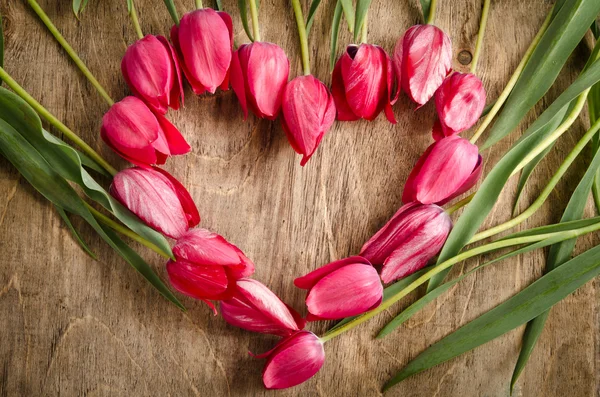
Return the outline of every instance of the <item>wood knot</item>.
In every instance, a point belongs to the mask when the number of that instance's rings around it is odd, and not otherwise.
[[[457,58],[460,64],[465,65],[469,65],[471,62],[473,57],[470,51],[466,50],[464,50],[460,52],[459,53],[457,57]]]

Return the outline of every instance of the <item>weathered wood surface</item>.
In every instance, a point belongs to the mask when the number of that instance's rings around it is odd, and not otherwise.
[[[260,376],[263,362],[246,354],[268,350],[276,339],[231,328],[202,304],[183,298],[189,312],[183,313],[163,299],[87,228],[76,222],[100,259],[96,263],[82,252],[50,205],[34,191],[4,159],[0,159],[0,396],[60,395],[162,395],[239,396],[254,395],[351,396],[378,395],[385,380],[430,344],[519,291],[542,273],[545,252],[536,252],[489,267],[466,280],[383,341],[372,341],[373,334],[397,309],[326,345],[327,363],[316,377],[300,387],[276,393],[263,390]],[[194,147],[193,154],[169,160],[168,168],[187,185],[200,208],[203,226],[219,232],[243,249],[257,263],[256,277],[297,308],[302,308],[304,293],[293,286],[292,279],[331,260],[358,252],[363,242],[400,207],[402,186],[412,165],[430,141],[433,107],[429,104],[415,113],[405,95],[394,108],[400,122],[394,127],[381,116],[376,122],[337,123],[307,166],[302,169],[279,124],[251,117],[245,122],[232,91],[197,98],[186,88],[186,109],[169,115]],[[107,107],[22,0],[1,0],[6,36],[6,68],[31,94],[114,163],[125,166],[99,139],[100,120]],[[600,394],[600,288],[596,279],[554,307],[544,333],[516,389],[516,396],[588,396]],[[120,74],[120,58],[136,35],[127,17],[125,0],[92,0],[79,22],[73,17],[70,0],[39,2],[115,99],[129,93]],[[522,333],[522,327],[474,351],[403,382],[388,394],[402,396],[506,396]],[[491,99],[497,96],[537,30],[551,4],[547,1],[501,0],[492,3],[487,34],[478,70]],[[481,0],[440,1],[437,24],[452,36],[456,70],[468,70],[456,60],[459,51],[474,49],[481,7]],[[417,0],[372,2],[369,39],[390,51],[403,30],[421,20]],[[262,0],[260,16],[263,38],[280,44],[291,58],[291,76],[300,73],[296,28],[290,4],[285,0]],[[310,41],[314,74],[328,82],[329,25],[335,2],[326,0],[318,12]],[[567,198],[585,169],[580,159],[545,204],[523,227],[558,221]],[[526,191],[526,201],[532,201],[588,123],[579,120],[540,166]],[[165,35],[172,24],[161,0],[137,0],[143,31]],[[580,46],[543,103],[547,105],[579,72],[590,50]],[[512,179],[485,225],[490,226],[508,219],[517,182]],[[519,135],[515,133],[484,155],[487,171]],[[234,0],[223,1],[234,17],[236,43],[246,42]],[[152,265],[165,277],[163,260],[151,252],[141,250]],[[580,239],[578,252],[598,242],[597,235]],[[178,11],[190,10],[194,2],[177,0]],[[474,260],[455,270],[460,272],[477,264]],[[345,32],[340,43],[351,40]]]

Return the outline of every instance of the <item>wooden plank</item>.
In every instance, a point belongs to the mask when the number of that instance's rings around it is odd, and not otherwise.
[[[0,395],[273,395],[264,391],[260,376],[263,363],[246,353],[269,350],[276,338],[245,332],[226,325],[202,304],[183,298],[189,312],[182,313],[165,301],[84,226],[82,233],[100,259],[95,263],[80,250],[50,206],[0,158],[0,370]],[[413,164],[431,140],[429,131],[434,115],[432,103],[415,112],[405,95],[394,108],[400,123],[394,127],[381,117],[374,122],[336,123],[306,167],[302,169],[278,122],[250,118],[245,122],[232,91],[196,98],[187,87],[185,109],[168,114],[195,148],[189,156],[169,160],[168,168],[189,188],[201,211],[203,226],[219,232],[243,249],[257,264],[256,277],[297,308],[302,308],[304,293],[293,286],[292,279],[332,260],[358,252],[363,242],[400,207],[402,186]],[[433,342],[520,290],[543,272],[544,252],[537,252],[488,268],[461,284],[385,340],[374,342],[371,338],[392,313],[326,344],[327,363],[316,377],[300,387],[278,393],[283,396],[341,396],[376,395],[387,378]],[[22,0],[0,2],[6,36],[6,69],[38,100],[119,167],[127,166],[99,140],[100,119],[107,108]],[[600,319],[598,279],[557,305],[516,391],[516,396],[596,395],[600,389]],[[120,58],[136,35],[127,18],[125,1],[91,0],[79,23],[72,14],[70,2],[45,0],[39,2],[114,99],[129,93],[120,73]],[[522,328],[450,362],[408,380],[392,390],[389,395],[416,396],[505,396],[520,343]],[[498,95],[543,20],[551,2],[493,1],[479,71],[491,100]],[[369,40],[390,51],[405,29],[421,20],[418,1],[373,2],[369,18]],[[456,71],[468,70],[456,60],[460,51],[474,49],[481,7],[480,0],[440,1],[437,24],[452,37]],[[291,58],[292,77],[301,71],[292,8],[286,1],[261,1],[262,37],[281,45]],[[326,0],[317,14],[310,41],[314,74],[329,83],[328,59],[329,25],[335,2]],[[568,195],[585,169],[585,159],[578,162],[555,190],[548,204],[522,226],[529,227],[559,220]],[[525,193],[525,202],[532,201],[588,123],[579,120],[541,165]],[[145,33],[167,34],[172,22],[161,1],[136,1],[142,27]],[[583,45],[569,62],[543,104],[547,104],[578,74],[589,52]],[[508,220],[517,181],[512,179],[486,226]],[[485,154],[486,170],[490,168],[517,137],[515,133]],[[234,17],[236,43],[246,42],[234,1],[223,4]],[[151,252],[143,251],[151,264],[165,277],[163,261]],[[578,252],[598,243],[597,235],[581,239]],[[192,9],[192,0],[175,2],[180,12]],[[339,43],[349,43],[350,35],[345,31]],[[309,328],[320,332],[325,327],[316,323]]]

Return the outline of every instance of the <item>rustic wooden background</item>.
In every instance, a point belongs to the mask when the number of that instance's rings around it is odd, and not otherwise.
[[[373,341],[373,334],[399,309],[326,344],[327,363],[316,377],[299,387],[279,392],[264,391],[261,381],[262,361],[250,357],[247,351],[262,352],[270,348],[276,339],[235,329],[213,315],[204,304],[182,297],[189,311],[184,314],[159,296],[148,284],[80,222],[76,222],[100,260],[94,261],[83,253],[51,206],[24,181],[6,160],[0,158],[0,396],[67,395],[194,395],[375,396],[389,377],[430,344],[519,291],[542,273],[545,252],[536,252],[487,268],[466,280],[383,341]],[[358,252],[363,242],[401,206],[402,186],[412,165],[431,141],[429,130],[434,113],[431,103],[415,113],[405,95],[394,108],[400,122],[394,127],[381,116],[376,122],[337,123],[325,138],[316,154],[303,169],[278,123],[250,118],[245,122],[232,91],[196,98],[187,87],[185,109],[168,114],[195,149],[187,156],[169,160],[168,168],[189,188],[200,209],[203,226],[219,232],[243,249],[257,264],[256,276],[297,309],[302,309],[304,293],[293,286],[292,279],[330,261]],[[31,94],[120,168],[126,166],[99,138],[100,120],[107,106],[55,42],[23,0],[0,1],[6,38],[5,67]],[[516,396],[600,395],[600,287],[596,279],[556,306],[516,390]],[[42,0],[41,4],[114,99],[129,94],[120,72],[120,60],[128,44],[136,40],[123,0],[91,0],[79,22],[72,14],[70,0]],[[388,393],[400,396],[506,396],[523,329],[518,329],[474,351],[405,381]],[[496,0],[490,8],[489,25],[478,70],[491,100],[498,95],[550,8],[551,1]],[[404,30],[422,20],[417,0],[372,2],[368,39],[390,51]],[[469,69],[458,61],[460,52],[474,50],[482,0],[440,1],[437,24],[452,37],[457,71]],[[281,45],[291,58],[291,77],[300,73],[296,27],[288,0],[261,0],[260,18],[263,38]],[[329,25],[335,2],[323,1],[310,37],[314,74],[329,83]],[[529,227],[557,221],[589,158],[588,154],[567,173],[545,206],[522,226]],[[531,202],[588,124],[584,114],[538,169],[526,192],[525,202]],[[137,0],[142,29],[147,33],[167,34],[172,22],[161,0]],[[579,47],[545,100],[527,119],[531,120],[576,76],[590,51],[585,45]],[[486,227],[508,219],[517,182],[512,178]],[[487,171],[519,136],[517,132],[484,154]],[[234,0],[224,0],[224,6],[234,17],[236,43],[246,42]],[[145,258],[165,277],[163,260],[144,249]],[[581,238],[578,252],[600,241],[597,236]],[[177,0],[179,12],[192,10],[193,0]],[[474,260],[456,268],[456,274],[477,264]],[[309,328],[321,332],[325,324],[312,324]],[[339,43],[351,42],[346,31]]]

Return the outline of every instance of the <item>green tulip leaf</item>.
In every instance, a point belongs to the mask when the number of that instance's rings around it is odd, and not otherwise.
[[[88,0],[73,0],[72,7],[74,13],[77,18],[79,18],[79,14],[84,11],[84,10],[88,3]]]
[[[216,9],[219,11],[223,11],[222,0],[216,0]]]
[[[179,25],[179,18],[177,10],[173,0],[164,0],[165,5],[172,19],[176,25]]]
[[[310,33],[310,32],[314,19],[317,10],[321,2],[321,0],[313,0],[311,3],[308,14],[306,22],[306,27],[307,37]]]
[[[421,7],[423,15],[423,20],[425,24],[427,21],[431,12],[431,0],[420,0]]]
[[[75,239],[86,253],[95,260],[97,259],[96,255],[92,251],[79,233],[75,228],[69,218],[66,212],[61,208],[55,205],[55,208],[67,226],[69,230]]]
[[[358,44],[358,38],[361,31],[370,5],[372,0],[357,0],[356,5],[356,9],[354,27],[354,42]]]
[[[254,42],[254,38],[250,28],[248,17],[248,6],[246,0],[238,0],[238,6],[240,13],[243,28],[247,36],[250,40],[250,41]]]
[[[331,32],[331,37],[330,60],[330,69],[333,70],[335,66],[337,55],[337,46],[339,35],[339,31],[342,14],[342,5],[341,0],[338,0],[336,6],[333,17]]]

